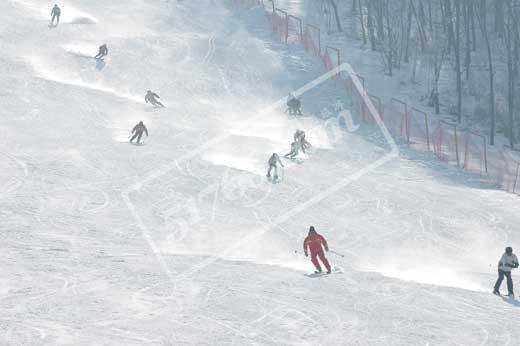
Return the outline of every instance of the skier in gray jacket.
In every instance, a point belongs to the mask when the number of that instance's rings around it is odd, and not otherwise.
[[[268,162],[269,166],[269,168],[266,176],[269,178],[271,177],[271,172],[273,168],[275,172],[274,179],[278,179],[278,171],[277,164],[280,164],[283,168],[284,166],[279,157],[276,153],[273,153]]]
[[[141,120],[133,129],[132,132],[133,135],[129,142],[133,144],[133,140],[137,138],[137,144],[139,144],[142,136],[144,132],[148,138],[148,132],[146,127]]]
[[[150,90],[148,90],[146,95],[145,96],[145,101],[146,103],[150,103],[155,107],[165,107],[161,102],[156,99],[160,99],[159,95],[158,95]]]
[[[507,279],[508,295],[510,297],[514,297],[513,287],[513,283],[512,279],[511,274],[512,269],[518,268],[519,262],[517,256],[513,252],[513,248],[509,246],[505,248],[505,252],[500,259],[498,265],[498,278],[494,287],[494,294],[500,295],[499,289],[504,278],[504,275]]]
[[[52,9],[51,14],[52,18],[51,19],[51,24],[49,25],[53,26],[54,25],[54,21],[56,18],[56,27],[59,23],[61,13],[61,9],[59,8],[57,4],[56,3]]]
[[[301,147],[301,145],[299,142],[295,141],[291,143],[291,151],[283,156],[287,158],[294,159],[299,153],[299,151]]]
[[[294,137],[294,141],[300,143],[300,146],[303,152],[305,153],[305,149],[307,149],[311,147],[311,145],[305,138],[306,136],[305,131],[297,129],[293,136]]]

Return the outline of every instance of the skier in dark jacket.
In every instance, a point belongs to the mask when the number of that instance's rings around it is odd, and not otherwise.
[[[102,45],[99,48],[98,54],[95,57],[95,59],[101,59],[108,55],[108,49],[106,43]]]
[[[287,103],[289,114],[295,114],[302,115],[301,108],[301,101],[297,98],[296,98],[291,92],[288,97]]]
[[[508,294],[509,297],[514,297],[513,284],[511,273],[512,269],[519,267],[519,262],[517,256],[513,252],[513,248],[509,246],[505,248],[505,252],[500,259],[498,265],[498,278],[494,287],[494,294],[500,295],[499,289],[505,276],[507,278],[507,282]]]
[[[51,26],[54,25],[54,21],[56,18],[56,27],[59,23],[60,16],[61,14],[61,10],[58,6],[56,3],[52,9],[51,14],[52,18],[51,19]]]
[[[139,144],[144,131],[144,133],[146,133],[147,138],[148,136],[148,132],[146,127],[141,120],[133,129],[132,132],[132,134],[134,134],[130,140],[130,143],[132,143],[134,139],[138,138],[137,139],[137,144]]]
[[[331,272],[331,267],[324,253],[323,248],[325,251],[329,251],[327,242],[324,237],[316,232],[314,226],[310,226],[309,230],[308,235],[305,239],[303,245],[305,256],[308,257],[308,249],[310,250],[311,256],[311,260],[314,265],[316,269],[316,273],[321,273],[322,271],[320,264],[318,261],[318,257],[325,266],[329,275]]]
[[[147,103],[151,103],[154,107],[165,107],[161,102],[156,99],[160,98],[159,95],[158,95],[150,90],[148,90],[146,96],[145,95],[145,100]]]

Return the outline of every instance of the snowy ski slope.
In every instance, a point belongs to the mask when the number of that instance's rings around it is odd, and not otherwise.
[[[272,39],[260,11],[237,9],[225,0],[174,1],[154,0],[69,0],[60,2],[63,22],[55,28],[48,27],[51,2],[36,0],[0,1],[1,90],[0,125],[0,233],[3,253],[0,259],[0,345],[519,345],[520,303],[491,296],[496,263],[506,244],[520,249],[520,210],[518,198],[476,182],[472,177],[402,148],[400,155],[371,171],[363,170],[390,152],[379,131],[361,128],[353,133],[338,129],[336,122],[327,120],[341,96],[330,80],[301,96],[306,116],[298,120],[285,115],[283,104],[287,93],[321,76],[321,66],[302,51],[288,48]],[[311,223],[328,239],[331,249],[345,256],[327,255],[344,272],[318,278],[307,277],[313,266],[301,253],[302,242]],[[272,152],[287,153],[294,129],[303,127],[315,149],[299,164],[287,160],[282,183],[272,184],[265,180],[266,161]],[[129,131],[141,119],[151,133],[142,146],[128,145]],[[143,101],[147,89],[157,92],[168,108],[154,109]],[[103,64],[92,59],[101,43],[108,43],[109,55]]]

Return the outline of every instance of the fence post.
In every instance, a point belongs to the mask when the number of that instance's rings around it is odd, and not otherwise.
[[[341,63],[340,60],[340,53],[339,49],[329,46],[326,46],[326,51],[329,50],[331,50],[335,52],[336,54],[337,62],[337,66],[339,67]]]
[[[430,151],[430,142],[429,125],[428,116],[425,112],[425,125],[426,129],[427,147],[428,151]]]
[[[454,129],[455,139],[454,137],[455,143],[455,148],[456,154],[457,166],[460,167],[459,151],[458,148],[458,140],[457,129],[456,125],[454,125]]]
[[[408,135],[407,133],[408,111],[408,107],[406,103],[405,102],[395,98],[391,98],[390,102],[393,103],[395,102],[400,104],[404,106],[404,118],[401,118],[400,129],[400,135],[406,137],[407,141],[409,141]],[[403,135],[403,133],[403,126],[405,131]]]
[[[513,185],[513,191],[511,192],[515,193],[516,189],[516,188],[518,177],[520,167],[520,163],[517,163],[516,171],[515,175],[515,179]]]
[[[321,55],[321,30],[322,29],[318,28],[318,54]]]
[[[285,42],[287,45],[288,41],[289,27],[289,19],[288,14],[289,13],[285,12]]]
[[[321,56],[321,32],[320,28],[315,26],[311,24],[306,24],[307,32],[315,31],[313,32],[317,33],[318,43],[318,48],[317,46],[318,52],[317,51],[318,56]],[[310,38],[312,39],[312,34]],[[311,29],[313,30],[310,30]]]
[[[484,157],[485,169],[486,175],[488,172],[488,168],[487,147],[487,141],[485,136],[483,136],[484,140]]]
[[[427,150],[430,151],[430,139],[429,128],[428,117],[427,113],[424,112],[414,107],[412,107],[412,108],[410,111],[411,115],[415,114],[416,113],[420,113],[424,118],[424,127],[426,138]],[[408,122],[408,132],[410,131],[410,127],[409,129],[410,124]],[[409,132],[408,135],[409,136],[410,136]]]
[[[301,18],[288,14],[287,21],[287,32],[289,32],[289,23],[290,19],[294,19],[297,23],[298,21],[299,34],[298,32],[301,41],[303,42],[303,29],[302,22]]]
[[[439,121],[439,146],[438,151],[439,149],[439,155],[442,155],[443,136],[442,125],[441,121]]]
[[[462,168],[465,169],[467,169],[468,156],[469,138],[469,134],[467,131],[464,137],[464,163]]]

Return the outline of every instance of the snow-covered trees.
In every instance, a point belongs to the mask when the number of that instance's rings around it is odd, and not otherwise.
[[[469,125],[476,121],[484,121],[489,125],[490,142],[494,142],[495,132],[502,132],[513,146],[520,130],[515,119],[520,107],[515,100],[518,96],[518,65],[520,58],[520,29],[518,22],[520,11],[520,0],[320,0],[331,9],[329,15],[335,23],[334,27],[339,32],[343,30],[349,35],[355,34],[374,51],[380,51],[387,75],[393,75],[396,69],[409,72],[414,82],[418,66],[428,73],[424,93],[437,113],[442,111],[453,114],[457,121]],[[485,108],[485,119],[476,119],[475,104]],[[501,107],[497,107],[497,100],[504,100]]]

